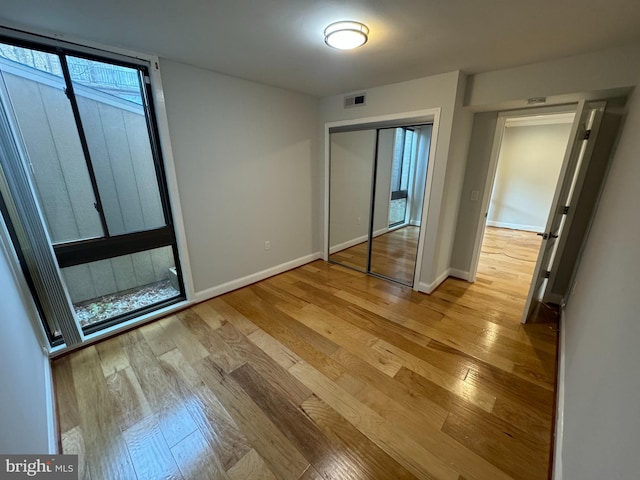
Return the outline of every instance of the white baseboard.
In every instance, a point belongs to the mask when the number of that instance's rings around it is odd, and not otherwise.
[[[448,268],[431,283],[419,282],[418,285],[418,291],[423,293],[430,294],[441,284],[449,277],[450,273],[450,269]]]
[[[365,235],[334,246],[330,248],[330,254],[336,253],[343,250],[367,241],[368,239],[368,235]],[[373,236],[374,238],[389,232],[390,230],[388,227],[374,231]]]
[[[329,253],[332,254],[346,249],[359,244],[367,241],[369,235],[363,235],[365,236],[358,237],[348,241],[341,243],[330,248]]]
[[[540,232],[544,231],[545,226],[538,226],[519,224],[503,222],[493,221],[489,220],[486,225],[490,226],[510,229],[536,232]]]
[[[58,451],[58,436],[59,428],[57,420],[53,378],[51,364],[47,351],[44,358],[45,366],[44,365],[45,388],[46,407],[47,421],[47,432],[48,453],[51,454],[63,453]]]
[[[557,390],[556,421],[555,425],[554,444],[553,469],[552,476],[552,480],[562,480],[563,476],[562,465],[562,454],[563,436],[564,418],[565,374],[565,367],[566,363],[565,356],[565,310],[563,306],[560,310],[559,331],[558,367]]]
[[[453,277],[471,282],[471,273],[468,271],[464,271],[459,269],[451,268],[449,270],[449,275]]]
[[[374,231],[373,233],[373,237],[376,237],[384,234],[389,232],[391,230],[387,227]]]
[[[284,272],[301,266],[316,260],[322,258],[321,252],[317,252],[312,254],[281,264],[253,274],[201,291],[195,293],[193,303],[201,302],[260,281]]]

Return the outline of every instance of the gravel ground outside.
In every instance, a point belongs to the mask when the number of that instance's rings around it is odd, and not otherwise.
[[[82,327],[106,320],[122,314],[160,302],[179,295],[179,291],[173,288],[168,280],[158,282],[122,292],[104,296],[74,305],[76,313]]]

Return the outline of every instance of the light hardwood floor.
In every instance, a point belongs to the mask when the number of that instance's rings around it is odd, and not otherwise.
[[[524,277],[532,268],[530,238],[507,231],[488,230],[476,284],[450,278],[431,296],[339,266],[319,261],[200,304],[179,313],[57,359],[53,363],[62,448],[67,453],[80,453],[82,478],[101,479],[394,479],[547,479],[554,397],[556,323],[521,326],[519,320],[524,300]]]

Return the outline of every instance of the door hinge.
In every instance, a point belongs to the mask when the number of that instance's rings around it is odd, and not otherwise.
[[[588,140],[590,138],[591,130],[589,129],[590,130],[586,130],[583,137],[584,140]]]
[[[570,206],[564,206],[562,212],[563,215],[567,215],[569,211]]]
[[[148,85],[152,84],[151,83],[150,77],[146,75],[144,75],[144,83]]]
[[[550,278],[551,271],[546,271],[544,277],[546,279]]]

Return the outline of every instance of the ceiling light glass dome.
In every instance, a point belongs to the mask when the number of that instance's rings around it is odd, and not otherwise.
[[[340,21],[327,26],[324,32],[325,36],[325,43],[331,47],[338,49],[345,50],[356,48],[365,44],[368,39],[369,30],[367,26],[359,22],[351,21]]]

